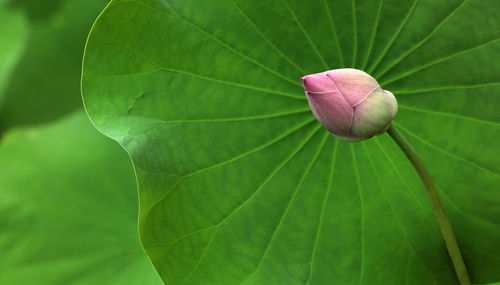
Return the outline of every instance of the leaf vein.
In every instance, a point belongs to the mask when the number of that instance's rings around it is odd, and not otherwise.
[[[229,123],[246,121],[250,121],[268,119],[294,115],[298,114],[302,114],[310,111],[310,109],[301,109],[287,112],[283,112],[271,114],[267,114],[251,116],[244,117],[224,118],[214,118],[192,119],[170,120],[154,119],[160,121],[165,124],[185,124],[194,123],[192,124],[201,123]],[[144,117],[147,118],[149,117]]]
[[[360,202],[360,206],[361,214],[360,212],[361,222],[361,227],[360,225],[361,230],[360,234],[361,248],[360,275],[359,279],[358,284],[362,284],[364,276],[365,266],[365,216],[364,197],[361,185],[359,171],[357,165],[356,157],[354,149],[353,144],[350,144],[350,147],[352,156],[354,173],[355,173],[356,183],[358,191]]]
[[[228,164],[266,148],[291,135],[308,124],[312,123],[316,119],[310,119],[295,127],[290,131],[286,132],[275,138],[259,146],[248,151],[238,155],[230,159],[212,165],[192,172],[181,176],[171,188],[167,190],[165,195],[163,196],[151,206],[148,212],[144,216],[149,215],[153,209],[158,206],[161,202],[167,199],[175,189],[177,189],[178,185],[187,178],[206,171]]]
[[[373,28],[367,53],[365,57],[364,62],[362,66],[361,70],[365,70],[366,67],[368,63],[369,57],[370,57],[372,52],[375,39],[377,34],[377,30],[379,25],[381,12],[382,10],[384,0],[380,0],[376,18],[375,23]]]
[[[420,71],[449,60],[470,52],[472,52],[497,42],[500,40],[500,38],[496,38],[498,39],[491,40],[474,47],[460,51],[451,55],[440,58],[430,62],[426,64],[419,64],[417,67],[405,72],[403,72],[396,76],[382,83],[381,85],[388,85],[399,80],[403,79]]]
[[[487,124],[495,126],[500,126],[500,123],[495,122],[481,119],[477,118],[459,115],[456,114],[430,110],[417,108],[409,106],[403,105],[399,105],[399,108],[412,111],[431,114],[436,115],[455,118],[457,119],[466,120],[474,122],[483,124]]]
[[[483,88],[486,87],[495,87],[500,86],[500,82],[492,82],[488,83],[485,83],[469,85],[461,85],[441,86],[422,89],[404,90],[398,90],[394,92],[397,95],[411,94],[426,93],[440,91],[456,90],[465,89]]]
[[[374,73],[373,72],[378,66],[396,40],[400,33],[406,25],[407,22],[413,13],[417,4],[419,0],[414,0],[411,6],[402,22],[400,24],[394,35],[391,38],[386,46],[385,46],[383,50],[369,69],[368,72],[370,74]]]
[[[395,124],[410,135],[418,140],[424,144],[434,149],[455,159],[461,161],[482,171],[497,177],[500,177],[500,174],[479,165],[465,158],[450,152],[437,146],[417,135],[401,125],[401,124],[395,121],[393,121]]]
[[[234,0],[229,0],[237,9],[240,13],[246,20],[256,31],[261,37],[267,43],[282,57],[291,65],[297,70],[303,74],[307,73],[301,68],[291,59],[284,54],[268,37],[266,37],[263,33],[257,26],[250,18],[241,8],[240,6],[236,4]]]
[[[231,46],[200,27],[187,19],[178,14],[168,2],[165,0],[163,2],[169,7],[175,17],[184,22],[195,30],[205,35],[233,53],[254,64],[274,75],[288,82],[298,86],[302,86],[298,82],[294,80],[283,75],[275,70],[248,56],[237,50]],[[129,0],[122,3],[131,2],[155,12],[163,15],[172,16],[164,11],[135,0]]]
[[[156,66],[160,69],[164,71],[168,71],[178,73],[184,75],[209,81],[226,85],[247,89],[263,92],[291,98],[303,100],[308,100],[303,96],[301,96],[290,93],[275,90],[259,87],[254,86],[236,82],[219,79],[183,70],[175,69],[163,66],[153,60],[148,58],[126,44],[123,43],[116,40],[114,40],[115,43],[129,50],[146,61]]]
[[[429,212],[425,210],[425,209],[421,202],[419,201],[412,188],[409,187],[409,186],[403,178],[399,170],[390,156],[382,145],[377,137],[374,137],[376,143],[381,150],[383,154],[395,172],[399,179],[403,184],[408,191],[407,192],[417,204],[420,208],[428,220],[431,218],[428,216]]]
[[[427,263],[422,258],[419,253],[415,250],[409,238],[409,236],[404,229],[403,224],[396,213],[393,205],[388,198],[382,183],[371,156],[366,146],[366,142],[361,142],[367,155],[368,160],[377,180],[377,183],[382,193],[382,195],[389,206],[391,213],[395,220],[397,225],[408,245],[408,249],[409,255],[408,253],[407,275],[409,270],[410,258],[410,253],[414,253],[417,257],[427,269],[430,272],[435,284],[437,284],[437,281],[435,277]],[[408,280],[408,275],[407,276],[407,282]]]
[[[394,61],[390,64],[381,72],[377,74],[377,78],[381,78],[384,75],[396,65],[406,58],[408,56],[425,43],[436,33],[439,29],[463,7],[465,6],[465,4],[470,0],[465,0],[459,5],[446,17],[421,41],[404,53]]]
[[[326,69],[328,70],[329,68],[320,52],[319,51],[316,46],[312,41],[309,34],[304,28],[295,14],[291,9],[286,1],[287,0],[282,0],[283,3],[299,28],[301,30],[308,42],[311,46],[318,57]]]
[[[323,148],[325,144],[326,140],[330,134],[326,132],[324,137],[311,161],[304,172],[292,195],[289,200],[284,211],[281,216],[279,222],[274,230],[272,235],[260,260],[255,269],[249,276],[256,274],[259,270],[268,254],[274,240],[278,234],[285,219],[299,191],[305,179],[309,174],[311,170]]]
[[[310,264],[309,275],[306,285],[311,283],[312,278],[313,268],[319,239],[319,235],[322,229],[322,227],[326,205],[330,194],[333,179],[335,164],[337,152],[339,140],[336,140],[335,147],[332,157],[331,167],[328,184],[323,199],[323,201],[319,218],[318,225],[315,235],[315,239],[311,255],[311,260]]]
[[[254,199],[260,192],[269,181],[271,181],[278,172],[302,149],[319,130],[321,126],[319,125],[312,131],[311,131],[304,141],[281,163],[278,166],[263,182],[250,196],[239,205],[223,219],[219,223],[215,225],[216,227],[210,239],[205,247],[201,256],[196,264],[188,276],[186,280],[189,281],[192,276],[199,267],[205,255],[213,240],[214,235],[227,220],[234,215],[248,203]]]
[[[330,25],[336,45],[338,49],[338,51],[340,62],[342,67],[345,67],[344,57],[343,54],[338,37],[335,23],[333,17],[332,17],[330,8],[326,1],[327,0],[323,0],[324,5],[327,13],[330,24]]]
[[[355,0],[351,0],[352,11],[353,29],[353,53],[352,64],[352,68],[356,68],[357,55],[358,45],[357,25],[356,9],[356,5]]]

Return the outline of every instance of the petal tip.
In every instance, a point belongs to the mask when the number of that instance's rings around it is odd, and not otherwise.
[[[308,92],[328,92],[333,90],[333,87],[331,82],[330,79],[322,74],[311,74],[313,75],[308,75],[301,78],[301,81],[305,91]]]

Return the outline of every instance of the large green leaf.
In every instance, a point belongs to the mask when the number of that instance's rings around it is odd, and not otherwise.
[[[239,0],[114,0],[97,20],[89,38],[84,64],[83,89],[87,111],[99,129],[122,144],[133,157],[140,190],[140,229],[143,245],[166,284],[456,284],[456,278],[424,189],[409,162],[386,134],[355,145],[339,142],[320,127],[310,112],[298,78],[303,75],[346,66],[364,69],[373,74],[385,89],[393,91],[400,103],[400,111],[395,123],[409,138],[428,166],[439,188],[474,283],[500,281],[500,158],[497,152],[500,141],[499,83],[500,65],[500,3],[496,0],[381,0],[377,1],[325,0],[308,1],[290,0],[249,1]]]
[[[61,121],[44,127],[20,129],[7,133],[0,146],[0,253],[0,284],[161,284],[160,279],[145,255],[139,243],[137,231],[137,202],[133,170],[126,152],[115,143],[105,138],[94,129],[84,114],[81,112]]]
[[[21,55],[27,40],[28,30],[26,20],[24,15],[22,12],[9,9],[6,5],[0,2],[0,105],[1,105],[5,87],[10,77],[12,71]]]
[[[4,104],[0,110],[0,130],[4,130],[17,125],[31,125],[56,119],[81,107],[80,87],[81,64],[86,37],[93,21],[106,3],[102,0],[64,0],[61,4],[61,8],[54,11],[45,19],[32,20],[29,24],[29,36],[25,52],[13,72],[10,80],[6,83]],[[44,1],[26,1],[11,1],[31,9],[40,5],[52,6]]]

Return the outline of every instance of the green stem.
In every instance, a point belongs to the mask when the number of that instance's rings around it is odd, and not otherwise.
[[[417,172],[425,187],[429,196],[445,242],[459,281],[460,285],[471,285],[470,281],[464,261],[455,237],[450,223],[438,194],[437,188],[423,162],[405,137],[395,127],[391,125],[387,131],[387,133],[391,136],[408,158]]]

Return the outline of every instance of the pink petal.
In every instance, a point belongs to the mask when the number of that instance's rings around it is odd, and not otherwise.
[[[317,119],[326,129],[335,134],[344,135],[348,135],[353,112],[352,108],[342,95],[335,91],[320,94],[316,93],[306,92],[310,107],[313,113]]]
[[[342,69],[338,69],[326,72],[327,77],[329,77],[333,83],[352,107],[362,100],[379,86],[378,82],[372,77],[366,73],[360,70],[353,69],[347,68]]]
[[[319,74],[314,74],[305,76],[301,78],[302,84],[304,88],[305,91],[316,92],[325,92],[336,91],[336,90],[330,79],[328,77],[327,78],[325,73],[317,73]]]

